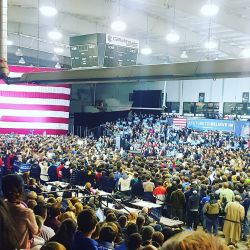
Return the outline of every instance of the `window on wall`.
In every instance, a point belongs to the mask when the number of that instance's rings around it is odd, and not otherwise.
[[[195,112],[194,113],[195,109],[195,103],[193,102],[184,102],[183,105],[183,111],[185,115],[185,113],[188,114],[194,114]]]
[[[166,102],[166,109],[167,113],[179,113],[180,106],[180,102]]]
[[[250,115],[250,103],[241,103],[229,102],[225,102],[224,105],[224,112],[223,110],[224,115]]]
[[[213,118],[217,115],[219,114],[219,103],[217,102],[184,102],[183,105],[183,110],[184,114],[191,114],[195,116],[203,116],[209,118]]]

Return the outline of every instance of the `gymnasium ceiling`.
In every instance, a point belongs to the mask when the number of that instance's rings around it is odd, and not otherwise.
[[[127,30],[118,34],[127,37],[139,39],[142,47],[148,42],[153,52],[150,56],[139,55],[138,62],[144,64],[152,64],[221,59],[240,58],[243,50],[250,47],[250,0],[213,0],[220,8],[219,13],[212,18],[203,16],[200,12],[201,7],[208,1],[205,0],[120,0],[120,13],[121,19],[127,23]],[[58,56],[61,60],[62,56],[69,57],[69,37],[72,36],[99,32],[115,34],[110,27],[112,21],[117,17],[119,10],[119,0],[19,0],[8,0],[8,39],[14,42],[14,46],[9,46],[9,52],[14,53],[17,47],[21,47],[33,50],[29,55],[36,57],[44,57],[43,52],[47,52],[51,55],[45,54],[48,60],[53,57],[55,47],[64,47],[64,52]],[[37,7],[48,4],[54,4],[58,10],[58,14],[53,17],[47,17],[40,14]],[[166,35],[173,27],[180,36],[179,42],[174,44],[169,44],[166,40]],[[64,35],[59,42],[52,42],[48,37],[48,32],[55,27]],[[204,44],[209,38],[218,41],[218,49],[210,50],[206,49]],[[180,57],[184,50],[187,52],[188,58],[184,59]],[[39,49],[40,53],[36,52]]]

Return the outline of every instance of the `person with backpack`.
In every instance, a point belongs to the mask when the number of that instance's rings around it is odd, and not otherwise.
[[[206,217],[206,228],[208,232],[212,234],[212,233],[216,236],[218,233],[218,224],[219,226],[218,218],[220,210],[220,205],[219,201],[215,198],[214,194],[210,194],[210,199],[209,201],[205,203],[203,210]]]

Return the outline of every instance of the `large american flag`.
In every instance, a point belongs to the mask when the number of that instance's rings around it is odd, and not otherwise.
[[[187,124],[187,118],[183,118],[182,117],[178,118],[173,118],[173,125],[180,128],[185,128]]]
[[[69,121],[70,90],[70,86],[62,84],[52,85],[38,85],[34,84],[10,85],[5,84],[3,81],[0,81],[0,134],[7,134],[11,133],[20,134],[35,134],[58,135],[62,135],[67,134]],[[18,66],[10,66],[10,77],[16,77],[20,76],[24,73],[33,72],[50,71],[54,71],[54,69],[48,69]]]

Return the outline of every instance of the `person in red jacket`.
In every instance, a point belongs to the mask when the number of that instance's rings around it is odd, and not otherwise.
[[[153,191],[153,195],[156,199],[156,203],[159,204],[163,204],[165,201],[166,192],[166,188],[164,187],[162,182],[159,181],[157,186]]]
[[[64,162],[62,161],[61,160],[61,164],[58,166],[56,171],[58,180],[61,180],[62,178],[62,176],[61,171],[64,166]]]

